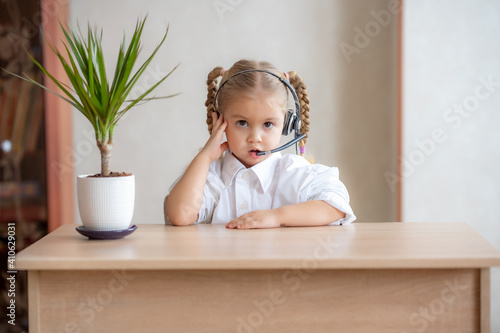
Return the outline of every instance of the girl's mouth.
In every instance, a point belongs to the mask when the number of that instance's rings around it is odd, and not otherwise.
[[[251,157],[255,159],[260,157],[260,156],[256,154],[260,152],[260,150],[254,149],[253,149],[249,151],[249,153],[251,156]]]

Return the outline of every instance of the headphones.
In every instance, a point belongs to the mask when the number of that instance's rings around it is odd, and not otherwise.
[[[296,143],[296,152],[297,150],[297,143],[301,140],[306,137],[306,134],[300,134],[300,130],[301,122],[300,118],[301,112],[298,97],[294,89],[286,79],[271,72],[266,70],[251,69],[238,72],[232,75],[221,84],[216,93],[214,100],[214,107],[218,115],[220,115],[216,108],[218,95],[223,86],[232,78],[239,75],[250,72],[261,72],[266,73],[275,77],[281,81],[286,86],[293,96],[295,107],[295,113],[293,109],[288,109],[286,113],[283,126],[282,135],[287,136],[293,131],[295,132],[294,139],[283,145],[275,149],[268,151],[262,151],[257,153],[257,155],[264,155],[274,153],[285,149]]]

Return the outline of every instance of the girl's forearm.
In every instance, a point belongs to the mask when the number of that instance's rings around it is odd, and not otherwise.
[[[340,219],[345,217],[347,215],[334,207],[321,200],[311,200],[299,204],[283,206],[275,209],[279,222],[281,226],[316,226],[327,225]]]
[[[169,219],[174,225],[189,225],[194,223],[198,218],[198,214],[203,201],[203,192],[208,173],[210,162],[210,158],[202,151],[195,157],[180,180],[174,187],[168,196],[166,204],[166,208]]]

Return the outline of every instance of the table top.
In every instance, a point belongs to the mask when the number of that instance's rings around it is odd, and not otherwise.
[[[135,232],[125,238],[117,240],[90,240],[76,232],[74,224],[64,225],[22,251],[16,255],[16,270],[89,270],[132,269],[151,270],[174,269],[357,269],[424,268],[476,268],[500,266],[500,252],[496,249],[466,223],[401,223],[395,222],[375,223],[354,223],[342,226],[302,227],[285,227],[273,229],[238,230],[226,228],[222,225],[205,224],[181,227],[155,224],[140,224]]]

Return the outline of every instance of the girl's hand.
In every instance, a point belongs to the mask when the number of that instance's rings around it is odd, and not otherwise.
[[[241,216],[226,224],[226,228],[237,229],[243,229],[266,228],[275,228],[280,227],[280,223],[276,211],[271,209],[269,210],[258,210],[248,213],[244,214]]]
[[[223,135],[225,130],[227,126],[227,121],[225,121],[222,113],[218,119],[216,112],[212,112],[212,117],[213,125],[212,134],[203,148],[201,152],[207,155],[212,162],[218,159],[224,151],[226,151],[229,147],[228,142],[221,143],[223,139]]]

